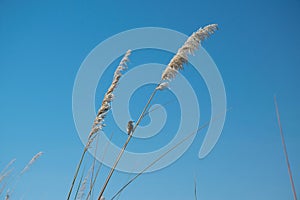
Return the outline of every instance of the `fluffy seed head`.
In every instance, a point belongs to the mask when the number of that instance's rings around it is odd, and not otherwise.
[[[127,62],[129,61],[129,57],[131,53],[131,50],[128,50],[125,54],[116,70],[115,70],[113,79],[112,83],[108,89],[105,95],[100,108],[94,121],[92,129],[89,135],[89,140],[94,140],[92,139],[95,134],[105,126],[104,121],[105,118],[111,107],[110,104],[113,101],[114,97],[113,93],[117,86],[120,79],[122,75],[122,71],[126,69],[127,69]],[[89,141],[89,145],[88,146],[90,145],[92,141]]]
[[[213,24],[206,26],[193,33],[187,40],[182,47],[178,50],[177,54],[173,57],[168,65],[162,75],[162,80],[167,80],[169,81],[175,77],[178,71],[183,69],[183,65],[187,63],[188,61],[188,55],[193,55],[196,49],[197,50],[198,49],[200,44],[217,30],[218,28],[217,24]]]
[[[29,169],[36,160],[41,156],[42,156],[43,152],[40,152],[36,154],[29,162],[21,172],[20,174],[22,175],[23,174],[27,171],[29,170]]]

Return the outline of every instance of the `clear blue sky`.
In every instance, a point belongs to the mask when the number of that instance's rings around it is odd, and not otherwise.
[[[142,176],[122,193],[121,199],[174,199],[193,199],[193,181],[195,173],[198,183],[198,198],[208,200],[232,199],[257,200],[270,199],[274,200],[293,199],[277,124],[273,100],[273,95],[277,94],[279,107],[296,188],[299,197],[300,191],[300,137],[299,133],[300,111],[299,79],[300,71],[300,30],[299,26],[300,12],[300,0],[270,1],[240,1],[236,0],[222,1],[212,0],[208,1],[196,0],[180,1],[176,0],[128,1],[27,1],[1,0],[0,6],[0,170],[13,158],[18,159],[14,166],[16,174],[38,151],[46,152],[19,182],[12,199],[44,200],[65,199],[83,146],[77,134],[72,115],[72,89],[76,74],[83,60],[94,47],[107,38],[122,31],[138,27],[153,26],[169,28],[189,35],[198,28],[210,23],[219,23],[220,29],[204,46],[219,67],[226,87],[228,106],[233,108],[228,114],[223,133],[217,145],[209,156],[202,160],[198,160],[198,150],[204,136],[199,135],[184,156],[168,168]],[[128,178],[128,174],[116,173],[108,187],[106,197],[111,196]],[[132,57],[132,66],[142,63],[151,62],[151,57],[139,57],[138,53]],[[148,51],[166,64],[171,55],[159,56],[154,52]],[[99,87],[97,97],[101,98],[106,88]],[[208,119],[209,113],[204,108],[204,120]],[[101,174],[100,179],[104,178],[106,170]],[[108,70],[107,80],[111,77]]]

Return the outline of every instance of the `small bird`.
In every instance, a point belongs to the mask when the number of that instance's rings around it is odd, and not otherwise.
[[[133,129],[133,122],[135,121],[129,121],[127,125],[127,134],[130,135]]]

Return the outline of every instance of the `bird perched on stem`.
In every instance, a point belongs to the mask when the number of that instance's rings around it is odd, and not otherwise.
[[[133,129],[133,122],[135,121],[129,121],[127,125],[127,134],[130,135]]]

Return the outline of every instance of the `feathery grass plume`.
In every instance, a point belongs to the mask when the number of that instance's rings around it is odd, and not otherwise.
[[[163,73],[161,79],[164,80],[169,81],[176,77],[176,75],[178,71],[183,69],[183,65],[187,63],[188,61],[188,55],[193,55],[195,51],[199,48],[200,43],[206,39],[215,32],[218,28],[217,24],[213,24],[206,26],[193,33],[187,40],[182,47],[178,50],[177,54],[173,57]]]
[[[2,176],[11,165],[13,165],[16,160],[17,159],[12,159],[5,167],[0,173],[0,176]]]
[[[207,38],[217,30],[217,24],[211,24],[203,28],[201,28],[196,32],[191,35],[184,44],[178,51],[177,53],[172,59],[163,73],[160,81],[155,89],[152,93],[147,102],[144,108],[132,130],[122,148],[120,151],[116,160],[107,177],[98,197],[98,200],[100,200],[119,162],[122,156],[136,129],[145,115],[152,100],[159,89],[165,87],[160,85],[164,84],[169,81],[176,77],[178,70],[183,69],[183,64],[188,62],[188,54],[193,54],[198,47],[201,41],[205,40]]]
[[[89,140],[93,141],[94,136],[98,131],[103,129],[104,126],[105,128],[104,120],[111,107],[111,105],[110,105],[114,97],[114,95],[113,93],[118,84],[119,81],[122,75],[122,71],[126,69],[127,69],[127,62],[129,61],[129,57],[131,53],[131,50],[128,50],[122,59],[119,65],[114,73],[114,77],[111,85],[105,95],[100,108],[94,121],[92,129],[89,135]],[[90,145],[91,141],[89,144]]]
[[[6,197],[7,198],[9,199],[14,192],[17,186],[21,179],[23,174],[29,170],[32,165],[36,162],[38,158],[42,156],[45,153],[41,152],[39,152],[32,157],[32,158],[20,173],[15,177],[13,177],[14,184],[12,188],[7,190]]]
[[[104,120],[111,107],[110,104],[112,101],[114,97],[113,93],[117,86],[120,79],[122,75],[122,71],[126,69],[127,69],[127,62],[129,61],[129,57],[131,53],[131,50],[128,50],[125,54],[116,70],[115,70],[113,79],[112,83],[105,94],[101,106],[98,111],[95,119],[93,123],[92,128],[89,134],[87,144],[86,144],[82,153],[81,158],[78,165],[77,166],[75,174],[73,178],[71,186],[68,195],[67,200],[69,200],[76,180],[79,170],[85,155],[88,149],[91,145],[96,137],[97,133],[105,127]]]
[[[10,175],[13,170],[14,169],[10,169],[10,170],[5,171],[3,175],[1,175],[0,179],[0,183],[7,177]]]
[[[41,156],[42,156],[43,152],[40,152],[36,154],[29,162],[21,172],[20,175],[23,175],[26,171],[30,170],[29,169],[37,159]]]
[[[10,169],[10,168],[14,163],[16,160],[17,159],[12,159],[5,167],[1,172],[0,175],[0,183],[10,175],[13,170],[14,169]],[[5,188],[7,184],[7,180],[2,186],[0,190],[0,195],[1,195]]]

